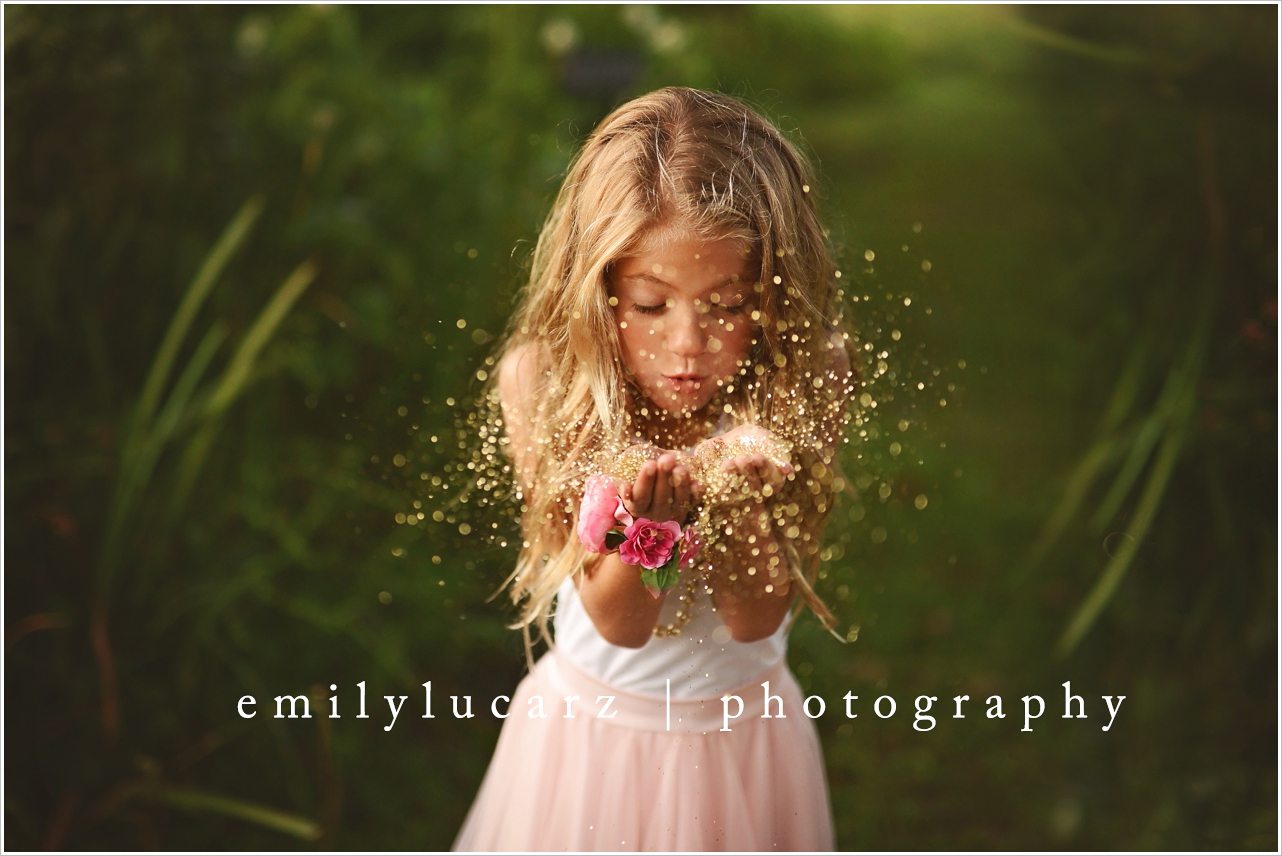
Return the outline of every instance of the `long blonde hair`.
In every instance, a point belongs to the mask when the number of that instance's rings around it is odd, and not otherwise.
[[[523,629],[528,657],[532,625],[546,642],[555,592],[584,562],[586,554],[572,533],[577,501],[591,461],[600,450],[625,446],[629,422],[628,386],[606,284],[612,262],[629,255],[652,230],[674,224],[707,239],[735,238],[750,244],[759,260],[757,345],[733,391],[717,400],[737,421],[753,423],[778,433],[798,450],[796,500],[801,501],[804,534],[791,568],[806,601],[830,630],[835,620],[811,589],[817,565],[819,532],[840,482],[833,458],[846,421],[851,390],[831,369],[848,363],[834,264],[813,201],[814,174],[806,158],[775,126],[742,101],[719,93],[671,86],[643,95],[615,109],[593,130],[570,165],[535,246],[528,283],[497,358],[501,359],[520,349],[538,356],[533,388],[522,392],[535,409],[529,416],[531,468],[521,488],[523,545],[514,570],[504,583],[520,613],[512,627]],[[491,378],[487,399],[497,401],[497,378]]]

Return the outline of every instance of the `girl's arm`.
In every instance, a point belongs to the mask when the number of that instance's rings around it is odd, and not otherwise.
[[[601,636],[612,644],[632,648],[642,647],[649,641],[667,594],[664,590],[657,599],[642,586],[639,566],[624,564],[617,553],[610,553],[588,565],[578,584],[581,601]],[[687,470],[672,453],[666,453],[642,466],[635,481],[623,491],[625,504],[632,515],[657,520],[683,520],[694,499],[694,488]]]
[[[804,481],[785,482],[785,473],[764,455],[740,455],[726,462],[724,468],[738,473],[757,501],[748,504],[748,511],[737,516],[734,535],[728,547],[728,561],[718,567],[713,584],[713,600],[733,638],[743,643],[770,637],[778,628],[795,600],[788,563],[796,560],[796,551],[787,549],[790,544],[805,536],[818,537],[819,532],[808,532],[801,513],[774,519],[781,505],[812,503],[814,499]],[[843,336],[834,330],[828,341],[827,375],[838,395],[847,395],[851,392],[852,366]],[[825,465],[832,460],[836,448],[826,446],[813,450]],[[803,471],[798,478],[809,477]]]
[[[745,510],[736,515],[733,534],[726,544],[726,561],[714,561],[713,601],[733,640],[745,643],[767,638],[776,632],[792,605],[795,595],[792,589],[783,540],[773,517],[774,509],[770,497],[779,497],[785,482],[785,473],[762,454],[738,456],[724,463],[724,470],[739,473],[754,497],[762,497],[759,501],[748,503]]]
[[[602,637],[612,644],[634,648],[643,646],[649,640],[667,593],[656,599],[642,586],[639,567],[622,563],[616,554],[606,554],[587,564],[584,573],[574,577],[584,607]],[[531,495],[537,455],[531,428],[532,395],[536,389],[541,367],[536,344],[524,344],[510,351],[499,363],[497,384],[508,443],[508,452],[513,462],[517,482],[526,496]],[[624,498],[632,514],[657,520],[682,519],[690,508],[693,486],[687,470],[669,453],[643,466],[635,481],[624,489]]]

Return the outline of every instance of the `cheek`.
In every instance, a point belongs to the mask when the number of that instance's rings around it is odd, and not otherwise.
[[[732,319],[722,323],[718,323],[710,336],[718,341],[717,350],[718,364],[734,366],[737,361],[745,360],[750,352],[753,338],[756,333],[756,326],[747,320]]]
[[[625,366],[633,372],[643,367],[649,362],[648,355],[655,351],[655,333],[653,320],[636,313],[619,311],[615,316],[621,355]]]

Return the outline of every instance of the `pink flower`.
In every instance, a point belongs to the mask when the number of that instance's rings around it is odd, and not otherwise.
[[[670,559],[675,545],[682,535],[681,526],[675,521],[656,522],[645,518],[637,518],[626,529],[624,533],[625,541],[619,546],[619,557],[626,564],[639,565],[648,569],[655,569],[667,563]]]
[[[623,499],[621,497],[617,500],[617,504],[614,513],[614,517],[615,521],[625,527],[632,525],[634,518],[626,509]]]
[[[579,538],[587,550],[594,553],[603,553],[608,552],[605,542],[605,536],[619,521],[617,515],[622,503],[613,479],[605,474],[598,474],[588,478],[580,507],[576,531]]]
[[[681,550],[678,567],[682,569],[688,568],[694,565],[694,561],[702,546],[695,527],[689,525],[684,531],[681,541]]]

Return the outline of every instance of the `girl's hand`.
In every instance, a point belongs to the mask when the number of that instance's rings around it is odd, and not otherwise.
[[[728,459],[722,463],[720,471],[737,475],[743,480],[752,497],[769,497],[780,489],[789,475],[794,471],[791,464],[772,461],[763,454],[753,453],[739,455]]]
[[[750,465],[749,459],[763,458],[786,475],[792,472],[789,445],[769,430],[750,424],[743,424],[725,433],[701,442],[694,451],[696,457],[706,462],[714,462],[720,466],[731,458],[746,466]]]
[[[627,509],[632,515],[658,521],[675,520],[683,523],[690,512],[702,496],[703,488],[692,479],[687,467],[680,463],[675,452],[664,452],[655,460],[647,461],[641,468],[633,483],[625,486],[622,496]]]

